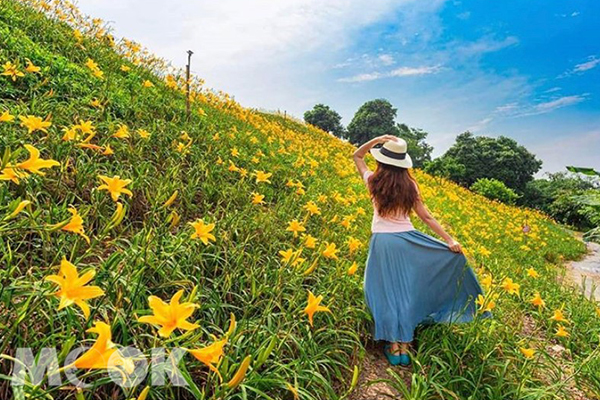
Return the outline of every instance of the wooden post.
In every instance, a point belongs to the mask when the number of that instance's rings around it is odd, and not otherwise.
[[[186,51],[188,55],[188,59],[186,67],[186,116],[188,122],[190,119],[190,71],[191,57],[193,53],[191,50]]]

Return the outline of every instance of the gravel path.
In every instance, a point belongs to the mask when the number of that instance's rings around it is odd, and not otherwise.
[[[592,295],[596,301],[600,301],[600,244],[589,242],[591,243],[587,243],[588,253],[582,260],[572,262],[568,265],[567,272],[567,276],[569,280],[581,287],[585,291],[586,297],[590,298]]]

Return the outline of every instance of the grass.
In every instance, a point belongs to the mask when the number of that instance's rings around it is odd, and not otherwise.
[[[86,332],[97,320],[109,323],[114,344],[136,347],[148,354],[153,346],[201,348],[226,335],[232,312],[237,323],[216,366],[224,380],[188,353],[179,364],[189,385],[150,387],[149,399],[293,399],[336,399],[351,390],[354,367],[359,365],[372,322],[363,300],[362,278],[370,233],[371,203],[351,160],[353,146],[295,120],[245,109],[224,94],[205,89],[197,77],[192,81],[192,118],[186,120],[184,82],[180,73],[131,42],[114,40],[101,22],[88,19],[67,3],[4,0],[0,4],[0,63],[12,62],[25,76],[0,75],[0,115],[6,111],[16,119],[0,123],[1,169],[27,159],[26,143],[40,150],[42,159],[53,159],[61,164],[21,179],[0,181],[0,398],[136,398],[146,384],[124,389],[111,382],[103,369],[77,371],[91,387],[80,390],[68,385],[58,388],[45,383],[17,388],[10,385],[11,361],[18,347],[57,347],[61,367],[70,348],[94,343],[96,335]],[[442,325],[420,330],[410,388],[400,377],[392,383],[408,398],[522,399],[569,398],[577,387],[589,397],[600,396],[597,355],[600,316],[594,304],[558,282],[565,260],[581,257],[585,247],[563,228],[538,212],[491,202],[449,182],[415,171],[428,207],[465,248],[470,261],[494,302],[494,318],[463,325]],[[82,272],[92,269],[97,273],[90,284],[101,287],[105,294],[89,301],[92,314],[87,319],[75,304],[58,311],[57,286],[44,278],[57,273],[63,256]],[[166,301],[183,288],[185,300],[198,304],[190,320],[200,327],[187,333],[178,329],[166,339],[157,335],[157,328],[136,320],[151,313],[147,297],[156,296]],[[121,195],[122,212],[101,185],[98,175],[131,179],[132,196]],[[65,130],[89,120],[97,134],[87,142],[99,148],[81,147],[87,135],[64,141]],[[70,219],[69,206],[82,216],[84,232],[91,240],[55,225]],[[315,313],[312,328],[305,313],[309,289],[332,311]],[[215,224],[210,244],[191,238],[193,221]],[[36,115],[51,122],[47,130],[28,133],[18,116]],[[292,220],[298,220],[317,241],[314,250],[306,246],[305,236],[286,230]],[[557,322],[550,319],[558,308],[566,315],[569,337],[556,337]],[[226,385],[248,355],[252,361],[241,383],[232,389]],[[295,265],[282,261],[280,250],[302,250]],[[339,249],[337,260],[322,255],[327,243],[335,243]],[[509,294],[503,287],[508,277],[520,284],[519,294]],[[547,305],[540,309],[529,301],[538,291]],[[131,137],[118,139],[112,136],[124,124]],[[257,182],[256,171],[273,173],[268,182]],[[303,207],[312,200],[321,212],[313,216]],[[358,238],[362,247],[350,253],[348,240]],[[30,202],[18,215],[8,217],[24,199]],[[28,61],[41,68],[40,72],[24,72]],[[526,359],[520,348],[535,348],[534,357]],[[264,195],[264,204],[252,204],[253,193]],[[550,351],[557,343],[565,349],[558,355]],[[347,272],[355,261],[359,269],[352,275]],[[177,198],[169,205],[164,204],[177,191]],[[143,139],[139,128],[152,134]],[[115,154],[102,154],[109,145]],[[413,218],[418,229],[430,232]],[[91,58],[98,69],[85,65]],[[540,276],[527,275],[532,267]],[[532,230],[523,234],[524,223]]]

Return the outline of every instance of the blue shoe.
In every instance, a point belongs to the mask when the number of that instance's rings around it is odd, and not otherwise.
[[[389,363],[394,366],[400,365],[402,366],[406,366],[410,365],[410,358],[408,354],[404,353],[396,355],[390,352],[391,344],[385,344],[383,350],[386,357]]]
[[[409,366],[411,363],[410,357],[408,354],[404,353],[403,353],[399,355],[400,359],[399,365],[404,366]]]
[[[401,355],[396,355],[391,353],[390,351],[391,345],[389,344],[385,344],[383,350],[384,354],[388,361],[390,365],[391,365],[395,366],[400,364],[401,360]]]

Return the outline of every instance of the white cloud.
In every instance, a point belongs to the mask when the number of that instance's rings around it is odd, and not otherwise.
[[[392,65],[396,62],[395,61],[392,55],[388,54],[382,54],[378,56],[378,59],[382,64],[386,66]]]
[[[575,11],[570,14],[571,17],[575,17],[581,14],[580,13],[579,11]]]
[[[409,67],[402,67],[392,70],[389,74],[389,76],[396,77],[406,76],[425,75],[437,73],[441,70],[441,66],[438,65],[434,66]]]
[[[476,133],[480,131],[489,125],[494,119],[491,117],[487,117],[475,123],[474,125],[467,128],[468,131]]]
[[[468,11],[466,11],[461,13],[460,13],[456,15],[458,19],[465,20],[469,19],[471,15],[472,14]]]
[[[498,51],[508,47],[513,46],[519,43],[519,39],[515,36],[509,36],[503,39],[499,40],[489,37],[484,37],[474,42],[459,44],[461,43],[454,43],[449,46],[454,48],[454,52],[461,56],[470,57]]]
[[[516,102],[512,102],[512,103],[505,104],[501,106],[495,107],[497,108],[493,111],[496,113],[505,113],[510,112],[518,108],[518,104]]]
[[[558,109],[574,105],[582,102],[586,100],[589,94],[587,92],[582,94],[558,97],[551,100],[539,102],[535,104],[520,105],[517,103],[510,103],[496,108],[493,114],[498,114],[507,118],[532,116],[549,113]]]
[[[577,73],[578,72],[583,72],[594,68],[599,65],[600,65],[600,58],[596,58],[595,56],[591,56],[590,58],[589,56],[589,61],[579,64],[578,64],[574,67],[573,72]]]
[[[534,111],[538,113],[545,113],[553,111],[557,109],[576,104],[581,102],[585,100],[586,96],[584,93],[583,95],[579,95],[565,96],[549,101],[540,103],[534,106]]]
[[[349,77],[337,79],[340,82],[354,83],[359,82],[371,81],[384,78],[395,77],[415,76],[433,74],[438,72],[442,69],[440,65],[436,66],[407,67],[400,67],[387,72],[377,72],[359,74]]]
[[[559,91],[563,88],[559,87],[553,87],[551,88],[546,90],[545,93],[551,93]]]
[[[383,77],[385,76],[377,72],[372,72],[374,73],[365,73],[356,75],[351,77],[343,78],[342,78],[337,81],[341,82],[345,82],[352,83],[361,82],[372,81]]]

